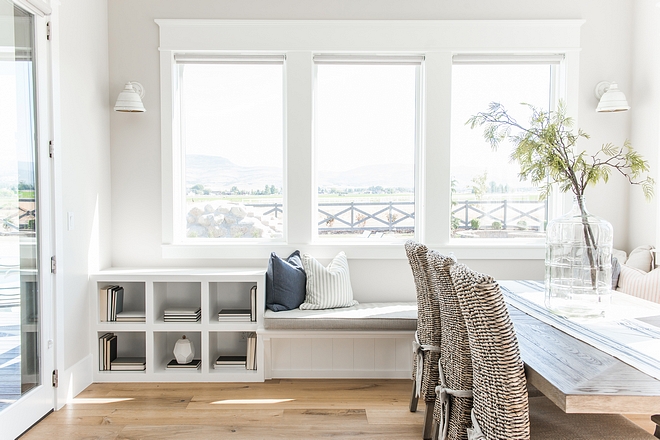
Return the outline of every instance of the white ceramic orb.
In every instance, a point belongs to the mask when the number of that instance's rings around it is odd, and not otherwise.
[[[190,339],[187,339],[185,335],[176,342],[174,348],[173,353],[178,364],[185,364],[189,363],[193,360],[195,353],[194,345]]]

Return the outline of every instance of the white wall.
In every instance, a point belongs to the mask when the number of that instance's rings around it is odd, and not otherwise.
[[[632,13],[631,2],[624,0],[561,0],[550,2],[533,2],[522,0],[491,1],[481,0],[456,1],[418,0],[347,0],[328,2],[302,2],[298,0],[244,0],[239,2],[227,0],[183,0],[163,2],[156,0],[110,0],[109,5],[109,39],[110,95],[116,96],[126,81],[140,81],[146,89],[145,104],[147,112],[143,114],[111,114],[112,192],[112,266],[172,266],[265,265],[267,256],[257,261],[186,260],[162,259],[161,252],[160,126],[158,28],[153,20],[157,18],[309,19],[587,19],[582,31],[582,51],[580,61],[579,125],[593,136],[588,148],[595,148],[606,142],[622,143],[629,135],[630,113],[598,114],[594,110],[597,103],[592,90],[600,80],[616,80],[622,90],[630,95],[632,86],[631,71]],[[356,296],[366,300],[377,293],[381,299],[398,296],[404,292],[414,299],[410,270],[405,259],[389,260],[355,260],[350,263]],[[589,205],[592,212],[611,220],[617,232],[628,228],[628,213],[621,206],[628,206],[628,188],[623,179],[614,178],[608,185],[589,191]],[[470,260],[465,262],[475,269],[487,272],[498,278],[543,278],[543,260]],[[622,232],[615,234],[615,247],[628,249],[628,236]]]
[[[653,177],[658,181],[660,165],[660,3],[653,0],[636,0],[634,4],[633,51],[633,61],[631,65],[633,86],[631,103],[632,129],[631,139],[634,145],[650,162]],[[651,203],[647,202],[637,188],[632,188],[629,207],[630,216],[628,240],[631,248],[645,244],[653,244],[660,247],[660,223],[657,218],[660,207],[660,194],[656,184],[656,196]]]
[[[53,29],[59,45],[60,125],[60,145],[56,146],[56,154],[61,155],[60,162],[62,213],[65,218],[58,221],[66,229],[66,213],[74,213],[74,230],[63,230],[63,255],[58,256],[58,270],[63,271],[63,285],[58,291],[63,297],[62,325],[64,334],[63,349],[64,365],[57,365],[61,373],[77,364],[89,354],[88,339],[80,337],[89,333],[89,294],[88,273],[109,265],[111,232],[110,225],[110,158],[108,74],[108,23],[107,2],[103,0],[61,0],[58,25]]]

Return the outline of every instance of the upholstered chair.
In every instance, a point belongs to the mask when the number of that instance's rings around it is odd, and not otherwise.
[[[471,425],[467,430],[467,440],[496,440],[525,439],[543,440],[582,439],[605,440],[624,439],[628,440],[657,439],[621,415],[603,414],[566,414],[545,397],[528,397],[523,363],[521,358],[515,330],[498,284],[490,276],[475,272],[463,265],[455,264],[449,269],[468,335],[473,371]]]
[[[412,271],[416,289],[418,313],[417,320],[417,328],[413,345],[413,386],[410,404],[410,412],[416,412],[419,397],[425,402],[425,411],[423,439],[431,439],[432,418],[435,398],[435,390],[438,380],[438,361],[440,354],[440,334],[441,330],[439,302],[437,292],[437,281],[428,262],[428,249],[425,245],[412,241],[407,241],[404,246]]]

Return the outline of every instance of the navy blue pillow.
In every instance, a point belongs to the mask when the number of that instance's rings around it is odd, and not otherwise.
[[[270,310],[277,311],[289,310],[297,308],[304,302],[306,290],[306,276],[303,267],[299,251],[295,250],[285,261],[274,253],[271,254],[266,275],[266,305]]]

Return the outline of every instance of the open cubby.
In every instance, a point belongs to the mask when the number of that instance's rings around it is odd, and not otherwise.
[[[196,308],[201,307],[201,282],[154,282],[153,289],[154,321],[159,323],[164,322],[163,318],[165,310],[173,308]],[[181,323],[175,322],[170,324],[180,325],[195,324],[189,322]]]
[[[99,338],[106,333],[114,333],[117,337],[117,357],[141,357],[146,358],[146,333],[143,331],[108,331],[110,332],[98,331],[96,338],[96,344],[98,348],[98,354],[97,359],[99,359],[101,355],[101,349],[99,346]],[[126,373],[123,371],[112,371],[108,370],[103,373]]]
[[[218,312],[222,309],[245,309],[250,310],[251,305],[250,298],[250,294],[251,288],[257,283],[249,282],[209,282],[209,315],[208,320],[212,323],[218,323]]]
[[[202,359],[202,353],[201,332],[179,332],[175,331],[163,332],[158,331],[153,334],[154,344],[154,372],[167,372],[182,373],[201,372],[201,369],[167,369],[167,364],[175,358],[173,352],[176,341],[185,336],[192,342],[195,353],[193,359]]]
[[[126,311],[140,312],[145,315],[146,293],[145,282],[138,282],[115,280],[117,281],[100,281],[96,282],[97,308],[97,318],[99,321],[103,321],[103,314],[104,310],[101,310],[101,289],[111,285],[115,285],[123,287],[124,291],[123,304],[123,310]]]

